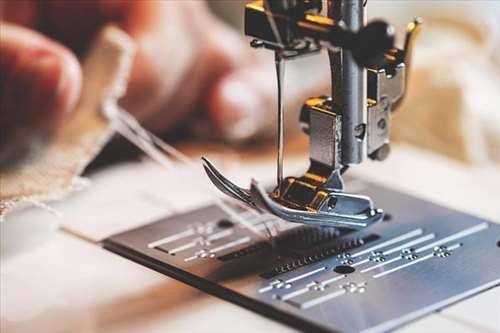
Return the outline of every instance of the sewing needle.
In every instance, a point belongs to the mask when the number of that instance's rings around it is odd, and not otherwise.
[[[278,50],[275,53],[275,60],[277,77],[278,93],[277,128],[277,142],[278,146],[277,165],[277,195],[280,196],[280,190],[283,179],[284,146],[284,109],[283,96],[284,74],[285,64],[281,54]]]

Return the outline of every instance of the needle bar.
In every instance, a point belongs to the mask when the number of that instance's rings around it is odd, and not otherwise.
[[[285,64],[280,52],[275,52],[275,60],[277,77],[278,93],[277,128],[277,142],[278,146],[277,165],[277,187],[278,195],[280,195],[279,191],[283,180],[283,173],[284,151],[284,105],[283,101],[284,83],[284,74]]]

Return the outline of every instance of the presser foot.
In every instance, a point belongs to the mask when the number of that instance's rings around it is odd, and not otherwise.
[[[225,194],[243,203],[252,208],[267,212],[289,222],[320,226],[341,227],[356,229],[361,229],[381,220],[384,216],[382,209],[375,209],[370,198],[366,196],[341,192],[342,182],[338,172],[324,182],[318,181],[318,177],[310,172],[299,178],[289,177],[284,180],[280,187],[269,193],[256,180],[252,180],[250,189],[243,188],[235,184],[222,175],[208,159],[202,158],[204,168],[208,176],[214,185]],[[337,189],[331,188],[332,184],[336,185]]]
[[[257,208],[253,201],[250,190],[242,188],[232,182],[221,174],[216,168],[209,160],[204,157],[202,157],[203,166],[209,178],[216,187],[222,192],[230,197],[239,201],[253,208]]]

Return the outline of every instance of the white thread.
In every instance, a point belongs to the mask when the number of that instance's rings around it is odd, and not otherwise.
[[[166,155],[172,156],[179,161],[191,167],[198,168],[197,164],[181,152],[142,127],[136,119],[125,110],[113,103],[103,105],[103,113],[111,122],[112,127],[120,134],[143,151],[149,157],[163,167],[167,169],[173,168],[174,164]],[[267,240],[267,238],[252,224],[239,216],[238,212],[234,211],[230,206],[217,196],[214,196],[216,206],[218,206],[235,221],[239,223],[262,239]],[[236,201],[235,202],[241,207],[253,213],[257,216],[261,215]],[[214,192],[212,188],[207,188],[203,182],[199,185],[205,190],[209,190],[211,194]]]
[[[60,218],[62,217],[62,213],[61,212],[37,199],[33,198],[23,198],[23,202],[24,201],[31,203],[34,206],[41,208],[45,210],[56,217],[56,218]]]

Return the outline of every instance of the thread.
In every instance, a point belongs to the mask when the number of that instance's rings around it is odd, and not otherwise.
[[[113,128],[125,138],[144,152],[149,157],[156,162],[162,167],[168,170],[175,167],[175,163],[167,156],[171,156],[188,167],[197,168],[197,164],[190,158],[152,133],[146,129],[128,112],[114,103],[104,104],[103,113],[110,121]],[[205,192],[209,192],[214,196],[215,204],[225,212],[231,219],[240,224],[262,239],[268,240],[253,224],[244,219],[229,205],[217,196],[212,188],[208,188],[203,181],[198,184]],[[236,201],[236,204],[246,210],[250,211],[258,217],[264,216]]]

